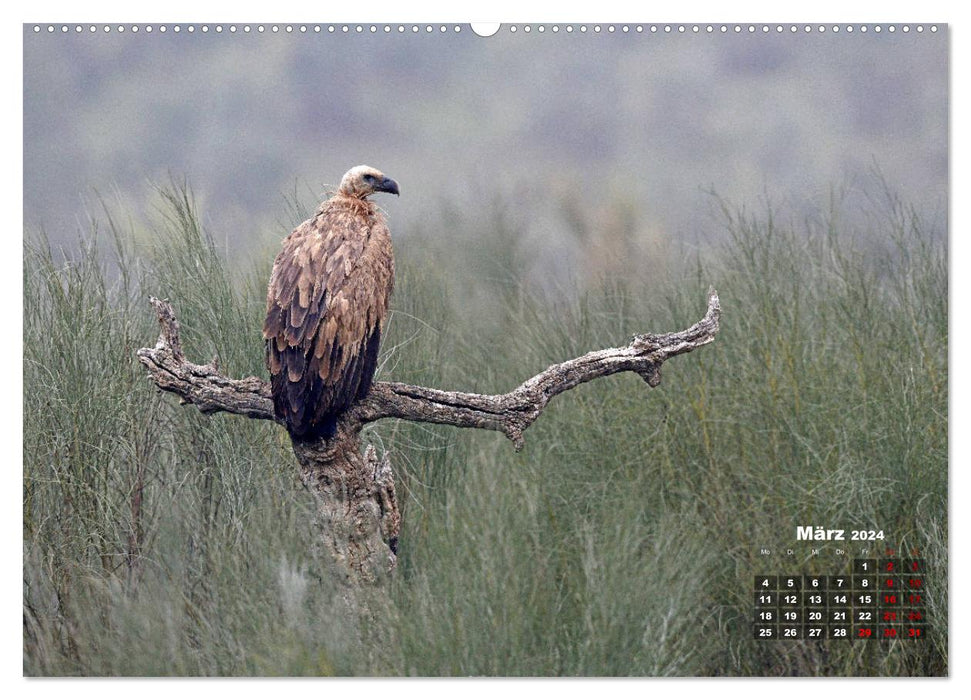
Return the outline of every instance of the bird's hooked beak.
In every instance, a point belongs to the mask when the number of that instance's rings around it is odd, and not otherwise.
[[[374,188],[375,190],[392,194],[399,196],[399,188],[397,182],[391,178],[385,177],[383,180],[376,184]]]

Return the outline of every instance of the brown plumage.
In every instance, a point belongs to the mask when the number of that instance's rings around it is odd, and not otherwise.
[[[394,266],[390,234],[382,214],[366,197],[376,192],[398,193],[397,183],[369,166],[357,166],[344,175],[336,195],[321,204],[313,217],[299,226],[283,241],[283,248],[276,258],[268,287],[267,314],[263,330],[276,415],[284,420],[291,435],[303,439],[329,438],[334,434],[338,417],[355,401],[368,394],[376,367],[381,334],[394,282]]]

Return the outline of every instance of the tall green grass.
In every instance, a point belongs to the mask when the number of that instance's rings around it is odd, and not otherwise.
[[[158,335],[147,295],[168,296],[180,314],[188,356],[202,362],[216,355],[229,375],[262,374],[260,334],[266,279],[282,230],[267,233],[267,245],[249,268],[231,267],[199,224],[200,216],[186,187],[161,191],[159,216],[149,231],[105,215],[74,252],[51,251],[43,236],[28,233],[24,253],[24,673],[30,675],[938,675],[947,673],[947,272],[944,234],[890,195],[882,200],[866,230],[847,230],[837,208],[796,224],[769,208],[753,213],[725,206],[718,220],[724,234],[700,252],[659,247],[648,280],[628,269],[601,281],[581,267],[606,268],[581,247],[596,231],[578,232],[581,286],[531,283],[524,232],[497,207],[486,220],[444,210],[441,229],[396,238],[398,277],[381,378],[483,392],[505,391],[550,364],[595,348],[625,344],[632,333],[681,329],[701,317],[708,284],[718,287],[723,305],[722,330],[714,344],[665,364],[663,384],[651,391],[636,375],[600,379],[558,397],[529,431],[520,454],[499,434],[389,421],[370,427],[367,438],[391,452],[404,518],[387,645],[370,647],[343,613],[332,582],[310,546],[312,499],[300,486],[287,440],[279,427],[234,416],[204,417],[155,390],[133,355]],[[779,567],[824,568],[840,561],[826,544],[820,561],[799,545],[796,563],[760,555],[794,545],[797,524],[881,530],[900,548],[919,548],[928,563],[930,638],[918,643],[754,642],[751,632],[753,576]]]

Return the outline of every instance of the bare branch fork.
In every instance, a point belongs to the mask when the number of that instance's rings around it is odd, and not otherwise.
[[[553,365],[504,394],[488,395],[448,391],[391,382],[376,382],[368,395],[350,408],[339,420],[334,438],[307,442],[292,439],[302,481],[316,497],[315,521],[320,533],[314,545],[327,551],[346,587],[345,599],[353,608],[363,611],[373,610],[374,602],[363,603],[362,584],[381,584],[395,566],[400,519],[389,455],[378,456],[372,446],[361,452],[360,437],[362,426],[385,417],[501,431],[520,449],[523,444],[523,432],[536,420],[553,397],[591,379],[625,371],[637,372],[651,387],[659,385],[661,364],[667,359],[713,342],[719,327],[720,306],[716,291],[709,290],[707,313],[701,321],[678,333],[636,335],[626,347],[599,350]],[[137,350],[137,356],[159,388],[178,395],[183,403],[194,405],[205,414],[228,412],[277,422],[269,383],[255,376],[234,380],[222,374],[216,360],[202,366],[186,361],[180,338],[179,324],[170,303],[153,297],[151,301],[162,329],[156,347]]]
[[[506,394],[490,395],[441,390],[392,382],[376,382],[367,396],[352,407],[341,420],[340,434],[357,434],[365,424],[387,418],[393,418],[499,431],[512,440],[517,450],[523,447],[523,433],[539,416],[552,398],[587,381],[619,372],[629,371],[637,373],[653,388],[661,382],[660,367],[667,359],[713,342],[719,329],[720,305],[717,291],[710,289],[707,312],[699,322],[684,330],[672,333],[635,335],[626,347],[597,350],[549,367]],[[159,319],[161,334],[155,347],[138,349],[137,356],[159,388],[177,394],[184,403],[191,403],[204,413],[226,412],[279,422],[274,413],[269,383],[257,377],[231,379],[221,373],[215,360],[207,365],[197,365],[185,360],[181,344],[178,321],[170,304],[152,296],[151,301]]]

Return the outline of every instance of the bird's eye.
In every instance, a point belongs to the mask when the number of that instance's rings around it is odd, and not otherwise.
[[[374,182],[375,178],[372,174],[365,174],[363,179],[367,182],[370,183]]]

